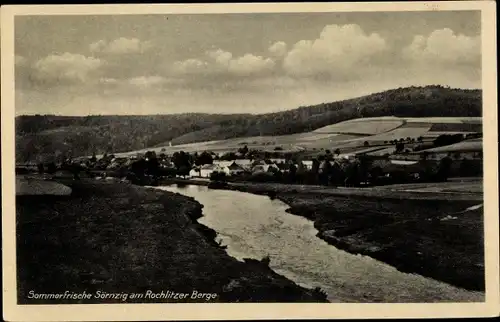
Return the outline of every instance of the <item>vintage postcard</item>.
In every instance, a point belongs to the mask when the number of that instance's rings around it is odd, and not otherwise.
[[[494,1],[419,2],[370,3],[318,3],[4,6],[1,10],[2,195],[4,320],[17,321],[203,320],[446,317],[496,316],[499,311],[499,262],[496,61],[496,14]]]

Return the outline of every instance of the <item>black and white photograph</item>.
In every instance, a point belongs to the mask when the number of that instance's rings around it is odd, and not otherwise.
[[[302,305],[315,304],[318,311],[333,305],[337,311],[349,304],[381,304],[374,314],[391,315],[391,304],[442,304],[438,313],[493,314],[485,305],[498,303],[498,200],[497,181],[496,66],[495,5],[488,1],[451,3],[438,2],[371,4],[369,11],[364,4],[301,4],[252,5],[251,9],[243,4],[168,5],[144,6],[139,5],[91,6],[2,7],[2,202],[4,269],[4,293],[15,308],[10,313],[29,312],[25,320],[37,319],[37,313],[51,307],[50,319],[82,320],[84,310],[115,308],[117,319],[142,319],[129,304],[155,304],[168,320],[168,310],[187,308],[187,317],[207,319],[201,308],[239,303],[245,315],[245,302],[261,305],[295,303],[290,312],[297,312]],[[286,306],[276,311],[288,318]]]

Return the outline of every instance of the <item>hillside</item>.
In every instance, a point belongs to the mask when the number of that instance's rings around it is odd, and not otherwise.
[[[46,115],[22,116],[16,117],[16,155],[18,162],[33,160],[38,156],[68,154],[75,156],[107,152],[122,152],[163,146],[169,143],[178,144],[254,136],[275,136],[312,131],[339,122],[362,117],[396,116],[403,117],[473,117],[481,116],[482,109],[481,90],[452,89],[439,86],[426,86],[394,89],[353,99],[302,107],[282,112],[256,115],[244,114],[190,114],[135,116],[99,116],[73,117]]]

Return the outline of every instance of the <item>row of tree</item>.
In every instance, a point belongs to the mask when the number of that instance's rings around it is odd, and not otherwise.
[[[368,157],[361,156],[352,161],[340,162],[330,162],[329,157],[324,157],[313,160],[312,168],[308,169],[299,162],[298,165],[292,162],[285,164],[284,171],[275,171],[255,173],[248,173],[235,177],[228,177],[222,173],[213,173],[211,179],[218,182],[223,181],[240,181],[271,182],[295,184],[301,184],[335,186],[360,186],[361,184],[378,185],[383,184],[404,183],[420,181],[423,182],[433,182],[446,181],[451,174],[452,164],[452,159],[449,157],[444,157],[437,165],[429,161],[422,161],[422,169],[416,173],[402,169],[398,171],[390,171],[390,177],[385,177],[386,170],[379,166],[374,166],[373,160]],[[466,176],[479,174],[476,166],[471,164],[471,160],[463,160],[460,169],[461,174]],[[413,174],[417,174],[416,178]]]

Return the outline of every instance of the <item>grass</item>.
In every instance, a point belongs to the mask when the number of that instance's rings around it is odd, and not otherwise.
[[[413,272],[471,290],[484,291],[483,216],[482,209],[459,213],[468,207],[473,206],[473,202],[461,202],[435,201],[389,200],[363,199],[348,197],[318,197],[297,195],[285,195],[280,197],[292,206],[290,212],[314,218],[315,226],[319,231],[319,236],[334,245],[350,252],[364,254],[383,261],[405,272]],[[452,215],[453,220],[442,220],[448,215]]]

